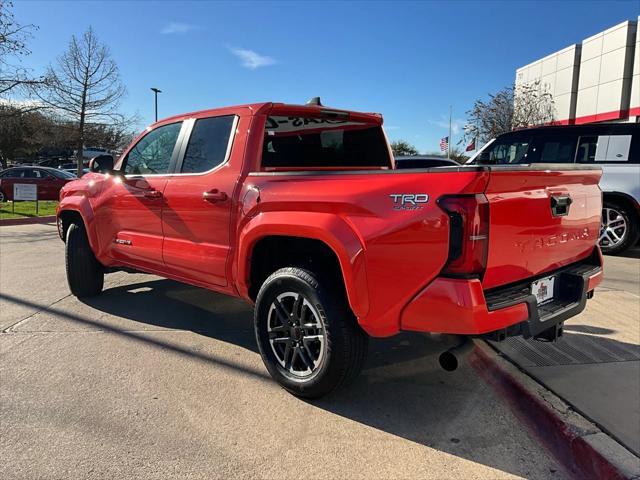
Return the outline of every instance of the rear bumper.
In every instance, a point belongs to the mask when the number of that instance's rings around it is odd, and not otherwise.
[[[602,281],[602,256],[597,246],[592,255],[586,259],[554,271],[513,284],[485,291],[479,279],[459,279],[440,277],[435,280],[406,306],[401,317],[402,330],[477,336],[489,336],[499,339],[515,335],[534,337],[556,326],[583,310],[594,289]],[[553,302],[539,306],[530,291],[531,282],[540,277],[557,276]]]

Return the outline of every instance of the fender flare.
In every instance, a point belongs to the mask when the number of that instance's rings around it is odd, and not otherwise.
[[[97,232],[95,228],[94,215],[93,209],[85,197],[67,197],[62,200],[59,205],[57,211],[57,218],[60,219],[65,212],[74,212],[80,215],[84,224],[91,249],[97,254],[99,251],[100,245]]]
[[[248,293],[252,250],[260,239],[270,236],[300,237],[321,241],[333,251],[339,262],[350,307],[358,319],[366,316],[369,310],[369,304],[365,263],[365,248],[362,240],[345,220],[336,215],[320,212],[280,211],[260,213],[242,226],[238,236],[238,248],[233,270],[237,290],[242,297],[251,300]]]

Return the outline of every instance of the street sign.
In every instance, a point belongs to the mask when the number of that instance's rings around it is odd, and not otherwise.
[[[13,201],[37,201],[37,185],[33,184],[19,184],[17,183],[13,185]]]

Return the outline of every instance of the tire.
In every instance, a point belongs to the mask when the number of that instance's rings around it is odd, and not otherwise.
[[[629,210],[629,207],[623,203],[605,200],[603,206],[599,244],[600,243],[603,254],[614,255],[621,253],[634,245],[638,239],[639,230],[637,217],[633,211]]]
[[[367,352],[368,336],[359,326],[349,307],[343,290],[332,286],[336,281],[328,281],[307,270],[293,267],[279,269],[265,280],[257,296],[254,318],[254,325],[257,343],[264,363],[271,376],[284,388],[295,396],[306,398],[318,398],[331,392],[338,387],[354,379],[360,372]]]
[[[70,290],[73,295],[80,298],[98,295],[103,290],[104,276],[104,268],[96,259],[88,241],[87,235],[84,226],[73,223],[68,227],[66,236],[65,251],[65,258],[67,279]]]
[[[2,203],[6,201],[6,197],[2,190],[0,190],[0,203]]]

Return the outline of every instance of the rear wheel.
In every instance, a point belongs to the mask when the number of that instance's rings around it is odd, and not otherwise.
[[[0,190],[0,203],[2,203],[6,201],[6,197],[2,190]]]
[[[66,238],[65,249],[66,270],[68,283],[71,293],[77,297],[85,297],[94,296],[100,293],[103,289],[104,277],[104,268],[96,259],[90,246],[84,226],[73,223],[68,227]]]
[[[347,303],[344,293],[310,271],[298,268],[289,267],[278,270],[265,281],[257,295],[254,323],[257,342],[264,363],[272,377],[292,394],[307,398],[315,398],[327,394],[339,386],[355,378],[361,370],[367,350],[367,336],[359,326]]]
[[[603,253],[612,255],[620,253],[632,246],[638,239],[638,225],[635,217],[626,205],[620,204],[617,202],[605,201],[603,206],[601,222],[600,237],[599,242]]]

